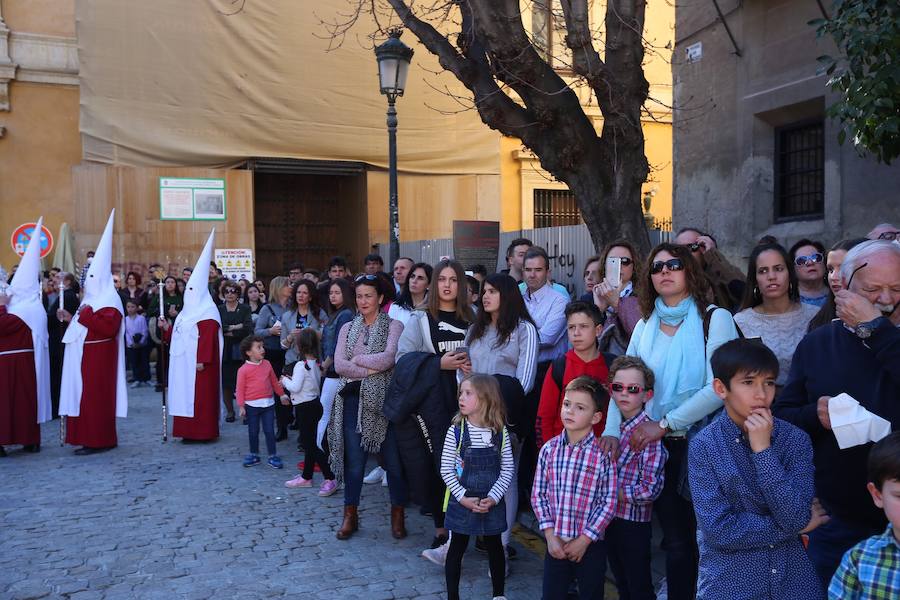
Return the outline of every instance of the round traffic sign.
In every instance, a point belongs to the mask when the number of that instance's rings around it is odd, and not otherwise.
[[[11,237],[11,244],[13,249],[20,257],[23,256],[36,227],[36,222],[22,224],[15,229]],[[41,237],[40,236],[41,248],[40,258],[45,258],[51,251],[53,247],[53,238],[51,233],[47,227],[42,226]]]

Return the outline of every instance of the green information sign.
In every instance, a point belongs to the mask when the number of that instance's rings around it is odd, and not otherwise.
[[[226,220],[226,192],[224,179],[204,178],[183,178],[159,177],[160,215],[160,220]]]

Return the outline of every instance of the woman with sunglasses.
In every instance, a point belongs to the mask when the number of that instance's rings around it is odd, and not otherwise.
[[[440,462],[440,446],[452,419],[458,410],[456,371],[468,362],[468,354],[456,350],[463,346],[467,330],[474,319],[469,299],[465,270],[459,262],[450,259],[438,262],[434,268],[427,296],[427,305],[421,306],[409,316],[398,345],[396,376],[397,384],[408,382],[407,388],[415,387],[429,392],[416,395],[411,388],[405,393],[392,393],[386,402],[385,412],[401,434],[401,453],[411,484],[417,484],[410,492],[415,501],[428,508],[433,518],[435,533],[430,549],[440,548],[448,539],[448,531],[444,526],[443,504],[445,488],[437,467]],[[431,449],[425,444],[416,414],[420,417],[432,440]],[[420,270],[414,267],[403,290],[416,288],[411,280]],[[401,385],[392,388],[397,392]]]
[[[462,365],[459,372],[464,376],[474,372],[494,375],[498,380],[507,412],[510,433],[512,437],[515,470],[518,474],[519,452],[519,440],[534,433],[521,430],[527,420],[529,411],[525,405],[525,399],[535,385],[539,347],[538,329],[528,311],[516,281],[507,274],[495,273],[487,277],[482,285],[481,308],[467,334],[465,342],[468,349],[469,362]],[[518,509],[518,486],[511,486],[505,497],[508,529],[500,535],[508,556],[511,527],[515,523]],[[527,483],[529,490],[531,485],[530,479]]]
[[[828,288],[826,284],[825,269],[825,248],[821,242],[805,239],[801,239],[790,248],[789,255],[796,272],[799,285],[800,302],[820,307],[824,305],[828,298]]]
[[[344,512],[342,525],[335,535],[340,540],[347,540],[359,527],[358,510],[367,454],[381,452],[387,476],[391,505],[391,531],[394,538],[399,539],[406,537],[404,508],[407,501],[407,491],[397,445],[396,435],[383,413],[385,394],[393,372],[398,344],[404,325],[382,312],[385,296],[380,277],[373,275],[362,275],[355,280],[357,314],[352,321],[344,325],[339,332],[334,360],[336,373],[341,376],[341,384],[333,403],[328,427],[329,461],[338,481],[344,481]]]
[[[827,300],[810,322],[807,332],[828,324],[837,317],[834,299],[836,294],[844,288],[841,273],[841,266],[849,250],[861,243],[867,241],[867,237],[848,240],[842,240],[833,245],[828,252],[826,263],[828,286]]]
[[[776,383],[779,390],[785,383],[790,370],[791,361],[797,345],[807,332],[808,324],[819,310],[813,305],[801,303],[799,297],[799,289],[796,272],[791,268],[789,254],[779,243],[757,245],[753,250],[749,259],[745,291],[740,312],[734,316],[734,320],[746,337],[759,338],[771,349],[778,359],[780,368]]]
[[[224,302],[218,306],[220,314],[224,343],[222,367],[222,378],[223,400],[227,414],[225,420],[230,423],[235,421],[233,401],[236,386],[237,372],[244,361],[240,351],[240,344],[242,340],[253,332],[253,322],[249,306],[239,303],[241,293],[239,285],[234,282],[226,280],[221,287]]]
[[[665,480],[662,493],[654,503],[654,511],[659,517],[666,542],[666,573],[669,598],[675,600],[694,598],[698,564],[695,517],[692,503],[685,495],[688,431],[697,429],[722,407],[722,401],[713,390],[709,358],[720,345],[738,336],[729,310],[707,305],[708,284],[699,264],[685,246],[666,243],[659,245],[651,252],[640,293],[640,304],[643,318],[635,327],[626,354],[639,357],[653,370],[656,377],[653,401],[646,410],[652,419],[636,427],[630,439],[631,448],[638,453],[649,444],[661,440],[669,455],[665,468]],[[618,442],[622,416],[615,404],[610,402],[601,448],[614,455],[619,451]],[[704,324],[705,319],[709,324],[707,337]]]
[[[638,257],[635,247],[626,240],[617,240],[608,245],[601,254],[597,264],[598,272],[598,284],[592,287],[592,295],[587,301],[592,302],[599,308],[604,318],[604,325],[599,337],[600,351],[618,355],[624,354],[634,329],[641,317],[636,285],[640,281],[639,277],[635,277]],[[607,268],[611,263],[610,259],[619,260],[621,282],[617,285],[607,279]]]

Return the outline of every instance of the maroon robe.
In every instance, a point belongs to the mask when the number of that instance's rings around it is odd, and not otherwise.
[[[103,308],[95,313],[90,306],[85,306],[78,315],[79,322],[88,329],[85,342],[104,340],[99,343],[84,343],[81,367],[82,379],[82,394],[80,402],[80,417],[66,417],[66,443],[93,448],[117,447],[116,420],[116,406],[117,372],[119,356],[119,333],[122,322],[122,314],[114,308]]]
[[[19,350],[31,350],[26,352],[12,354],[0,354],[0,445],[24,445],[39,444],[41,440],[40,426],[37,422],[37,383],[35,370],[33,344],[31,329],[18,316],[8,313],[6,306],[0,306],[0,353]]]
[[[219,338],[218,333],[219,323],[212,319],[206,319],[197,323],[199,334],[197,353],[197,364],[203,364],[204,369],[196,372],[194,404],[194,417],[173,416],[173,436],[191,440],[206,441],[213,440],[219,437],[220,393],[221,378],[220,373]],[[171,339],[171,328],[164,333],[167,344]]]

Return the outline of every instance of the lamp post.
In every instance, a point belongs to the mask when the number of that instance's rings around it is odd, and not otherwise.
[[[396,98],[404,94],[410,62],[414,52],[399,39],[403,31],[398,28],[394,28],[389,31],[389,38],[375,49],[379,70],[380,92],[388,98],[387,123],[389,139],[389,220],[390,264],[400,256],[399,247],[399,216],[397,182],[397,160],[396,131],[398,122],[395,107]]]

